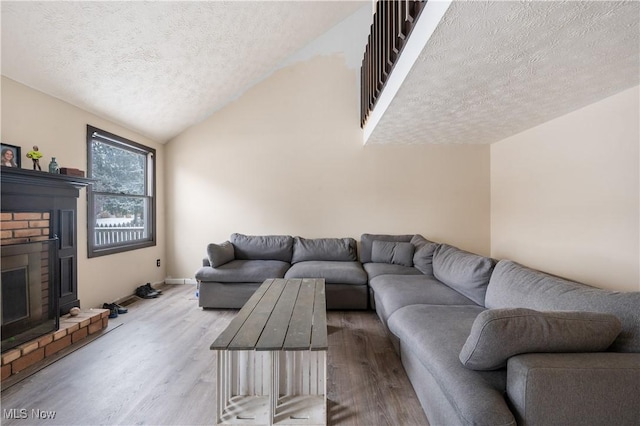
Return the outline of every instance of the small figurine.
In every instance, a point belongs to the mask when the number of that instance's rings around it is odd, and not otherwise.
[[[28,158],[32,159],[33,163],[33,170],[36,170],[36,168],[41,171],[42,170],[40,164],[39,165],[39,160],[43,155],[39,150],[38,146],[33,146],[33,150],[29,151],[26,155]]]

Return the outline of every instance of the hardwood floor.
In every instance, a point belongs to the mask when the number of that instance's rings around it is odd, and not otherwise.
[[[194,296],[195,287],[188,285],[164,285],[163,295],[156,299],[141,300],[128,306],[129,312],[109,322],[119,326],[90,343],[2,392],[2,424],[119,425],[147,424],[160,425],[180,425],[213,424],[215,420],[215,402],[216,358],[209,346],[235,315],[236,310],[201,310]],[[328,311],[329,350],[328,355],[328,423],[332,425],[426,425],[427,421],[405,373],[375,313],[356,311]],[[31,410],[55,411],[54,419],[36,419]],[[26,410],[27,419],[11,419],[10,409]]]

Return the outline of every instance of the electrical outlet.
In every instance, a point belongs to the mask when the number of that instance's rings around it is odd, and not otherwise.
[[[156,263],[157,267],[160,267],[161,265],[161,260],[159,259],[157,259]]]

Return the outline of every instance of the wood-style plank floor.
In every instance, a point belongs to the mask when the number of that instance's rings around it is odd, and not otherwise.
[[[2,424],[93,425],[206,425],[215,423],[216,356],[208,347],[236,314],[237,310],[201,310],[194,296],[195,287],[190,285],[164,285],[160,298],[138,301],[128,306],[130,312],[110,321],[111,326],[120,325],[104,335],[2,392]],[[328,355],[328,419],[330,425],[427,425],[427,421],[409,381],[375,313],[358,311],[328,311],[329,350]],[[32,410],[55,411],[55,418],[42,420],[32,417]],[[8,419],[7,411],[13,409],[26,409],[28,419]]]

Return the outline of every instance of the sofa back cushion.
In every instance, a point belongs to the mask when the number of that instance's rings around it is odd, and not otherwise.
[[[398,242],[374,240],[372,246],[371,260],[375,263],[382,263],[395,264],[405,266],[413,266],[413,259],[415,248],[415,246],[409,242]]]
[[[411,242],[415,247],[413,259],[413,266],[426,275],[433,275],[433,256],[435,251],[439,244],[426,239],[422,235],[416,234],[411,240]]]
[[[464,251],[452,246],[445,244],[441,244],[435,250],[433,258],[433,274],[437,279],[480,305],[485,305],[485,296],[487,288],[495,263],[493,259]]]
[[[357,261],[357,244],[354,238],[329,238],[307,239],[300,237],[295,237],[293,245],[293,254],[291,263],[296,263],[304,261]]]
[[[211,267],[216,268],[231,261],[235,259],[234,252],[234,247],[228,240],[225,243],[219,244],[210,243],[207,247],[207,253],[209,262]]]
[[[490,309],[519,307],[537,310],[554,311],[588,311],[614,314],[622,322],[622,330],[610,348],[611,351],[622,352],[640,352],[640,292],[626,292],[610,291],[571,281],[529,268],[509,260],[502,260],[496,265],[487,290],[485,306]]]
[[[373,262],[371,258],[373,241],[377,240],[381,241],[404,242],[410,242],[414,235],[398,235],[376,234],[362,234],[361,238],[360,259],[361,263],[368,263]]]
[[[231,235],[230,240],[234,247],[235,258],[241,260],[278,260],[291,263],[293,248],[293,237],[284,235],[251,236],[235,233]]]

